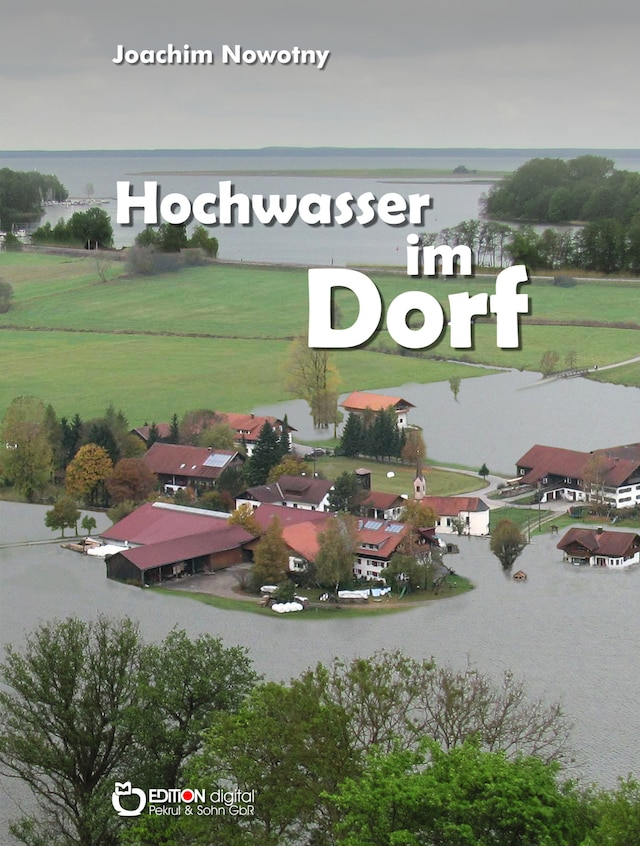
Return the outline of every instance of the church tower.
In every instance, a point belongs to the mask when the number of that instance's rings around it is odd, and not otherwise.
[[[422,500],[426,494],[426,480],[423,471],[421,462],[420,453],[418,452],[416,463],[416,471],[414,481],[414,499],[418,501]]]

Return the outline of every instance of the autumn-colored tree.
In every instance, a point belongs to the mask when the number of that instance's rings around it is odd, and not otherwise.
[[[596,513],[600,513],[603,508],[604,502],[604,494],[605,478],[609,463],[604,454],[599,452],[592,454],[585,464],[582,475],[582,485],[587,497],[593,504]]]
[[[297,476],[312,475],[312,468],[303,458],[288,454],[270,470],[267,479],[267,483],[271,483],[277,481],[282,475]]]
[[[262,530],[255,516],[253,508],[248,503],[243,503],[232,512],[228,520],[230,525],[236,525],[240,526],[257,538],[262,534]]]
[[[491,532],[490,549],[494,555],[498,558],[504,570],[509,571],[512,567],[515,561],[527,545],[527,541],[519,526],[511,520],[505,519],[499,521],[495,529]]]
[[[426,446],[421,431],[418,429],[409,428],[405,430],[404,444],[401,451],[401,457],[403,462],[415,465],[418,461],[422,462],[426,460],[427,454]]]
[[[90,505],[105,504],[106,496],[105,482],[113,470],[113,465],[108,453],[104,448],[90,443],[81,447],[67,468],[65,482],[67,493],[71,496],[85,500]]]
[[[131,500],[135,502],[141,502],[147,499],[152,492],[157,488],[158,482],[157,476],[149,469],[142,459],[136,458],[122,458],[115,466],[112,473],[106,480],[106,488],[112,500],[116,504],[126,500]]]
[[[282,537],[282,527],[278,519],[274,518],[256,546],[254,553],[254,563],[251,576],[251,585],[254,590],[258,590],[262,584],[277,584],[283,581],[286,577],[288,569],[288,559],[289,555],[288,548]]]
[[[337,419],[337,386],[340,380],[333,359],[327,350],[309,348],[306,336],[301,335],[290,344],[287,365],[287,387],[294,395],[307,401],[311,410],[315,427],[327,427]]]
[[[434,510],[429,506],[418,500],[408,500],[403,508],[400,519],[401,522],[409,524],[413,529],[430,528],[435,526],[438,518]]]

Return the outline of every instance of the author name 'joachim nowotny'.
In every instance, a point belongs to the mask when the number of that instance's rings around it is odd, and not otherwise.
[[[220,53],[220,60],[223,65],[308,65],[320,70],[324,69],[331,55],[331,50],[304,49],[297,46],[285,49],[246,49],[240,45],[229,45],[223,44]],[[111,61],[117,65],[214,65],[216,61],[214,50],[194,48],[187,44],[179,48],[170,42],[165,48],[155,49],[128,49],[122,44],[117,44],[115,57]]]

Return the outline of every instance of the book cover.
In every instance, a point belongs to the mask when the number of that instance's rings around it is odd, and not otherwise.
[[[3,10],[0,34],[3,101],[0,140],[0,414],[4,420],[0,512],[1,641],[21,649],[42,620],[130,616],[147,642],[161,642],[174,626],[195,638],[207,633],[246,650],[256,672],[274,682],[299,677],[310,667],[386,651],[462,672],[469,668],[500,683],[511,671],[534,701],[559,702],[571,728],[572,773],[607,788],[637,768],[639,725],[630,706],[640,693],[635,666],[640,490],[640,293],[640,155],[634,93],[638,10],[625,2],[578,9],[568,4],[424,4],[407,0],[377,8],[358,2],[208,4],[193,0],[168,9],[137,2],[99,7],[63,0],[54,9],[21,5]],[[208,579],[214,605],[183,596],[195,563],[215,553],[192,540],[202,528],[193,510],[238,450],[251,461],[265,419],[293,442],[315,484],[356,474],[368,492],[355,575],[376,584],[389,559],[369,552],[393,545],[405,501],[429,498],[449,575],[440,594],[414,603],[399,579],[391,594],[408,609],[388,615],[385,594],[368,597],[374,613],[324,613],[322,589],[302,614],[252,614],[235,607],[239,575],[200,575],[196,593]],[[77,416],[86,441],[120,429],[119,457],[139,455],[155,440],[207,451],[205,477],[189,476],[188,452],[171,468],[156,466],[169,507],[153,517],[154,562],[139,524],[111,536],[105,501],[82,502],[87,531],[133,547],[106,580],[103,560],[65,550],[45,522],[62,487],[66,462],[58,461],[56,488],[15,490],[11,409],[18,397],[40,404],[70,433]],[[174,786],[158,783],[151,793],[115,767],[109,814],[146,816],[151,807],[165,808],[139,836],[154,837],[169,808],[213,807],[227,811],[229,843],[239,830],[251,831],[251,808],[263,784],[228,782],[226,796],[168,793]],[[285,527],[290,558],[302,568],[315,554],[329,489],[304,492],[299,478],[269,500],[257,475],[237,494],[266,510],[285,503],[317,516]],[[345,421],[375,415],[377,405],[394,408],[406,450],[344,448]],[[3,777],[2,842],[36,842],[9,832],[9,824],[34,808],[26,782]],[[527,542],[517,559],[518,581],[489,549],[501,512],[516,524]],[[557,546],[578,525],[595,545],[604,530],[613,547],[580,568],[575,537]],[[527,164],[534,192],[523,177],[501,207],[487,208],[487,198]],[[189,550],[167,551],[173,519],[193,520]],[[301,374],[315,350],[324,358],[321,384]],[[10,171],[54,176],[46,182],[13,181]],[[578,206],[571,188],[579,177],[587,197]],[[279,842],[303,842],[291,826]],[[623,531],[632,546],[618,548]]]

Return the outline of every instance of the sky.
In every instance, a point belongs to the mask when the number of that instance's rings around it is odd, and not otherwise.
[[[542,0],[486,0],[478,3],[467,0],[396,0],[384,4],[347,0],[184,0],[168,4],[154,0],[114,0],[99,5],[80,0],[3,4],[0,28],[0,150],[85,149],[259,148],[264,146],[638,148],[639,136],[637,44],[640,33],[640,5],[633,0]],[[224,44],[251,50],[331,50],[325,69],[309,65],[223,65],[221,53]],[[133,51],[164,49],[170,44],[214,51],[213,66],[113,64],[118,45]]]

